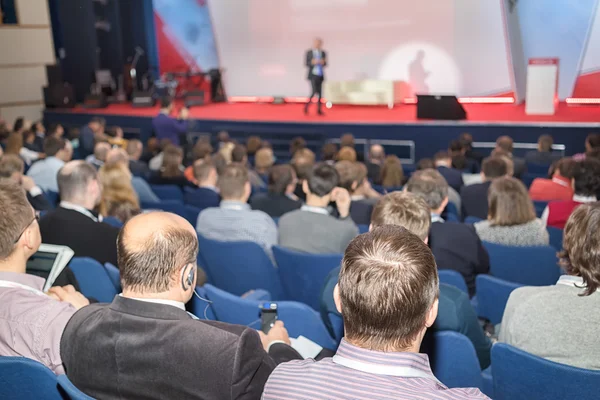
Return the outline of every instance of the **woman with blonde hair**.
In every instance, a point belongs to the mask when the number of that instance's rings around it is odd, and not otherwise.
[[[549,236],[544,223],[536,217],[535,209],[526,189],[522,182],[512,177],[501,177],[493,180],[488,191],[488,219],[474,224],[475,230],[482,241],[511,246],[542,246],[549,245]]]
[[[182,188],[185,187],[192,187],[196,186],[185,177],[182,165],[184,155],[183,150],[179,147],[171,145],[165,148],[163,152],[163,156],[162,165],[157,174],[150,178],[150,184],[161,185],[176,185]]]
[[[404,183],[404,174],[401,162],[399,158],[395,155],[388,155],[385,159],[383,166],[381,170],[381,185],[385,188],[397,188],[401,187]]]
[[[27,165],[31,165],[35,161],[41,158],[45,158],[45,154],[36,152],[31,150],[24,147],[24,133],[12,132],[8,137],[6,141],[6,147],[4,151],[5,154],[12,154],[20,157]]]
[[[118,219],[124,223],[132,217],[141,212],[138,197],[132,186],[131,181],[132,176],[127,167],[121,163],[107,163],[101,167],[98,174],[98,178],[103,188],[101,200],[98,209],[99,213],[106,217],[110,216]]]

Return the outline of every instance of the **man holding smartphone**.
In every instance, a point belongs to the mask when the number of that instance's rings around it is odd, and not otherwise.
[[[319,115],[323,115],[321,108],[322,86],[324,79],[324,67],[327,66],[327,59],[326,52],[322,50],[323,42],[321,38],[315,38],[314,41],[313,48],[306,52],[305,61],[306,67],[308,67],[308,79],[311,83],[311,94],[304,108],[304,113],[308,115],[308,109],[313,97],[317,95],[317,107]]]

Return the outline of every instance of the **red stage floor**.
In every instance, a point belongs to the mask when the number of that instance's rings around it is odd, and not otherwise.
[[[286,104],[282,105],[250,103],[220,103],[191,108],[190,117],[196,119],[246,121],[311,123],[369,123],[398,124],[427,123],[427,120],[416,120],[416,105],[399,105],[390,110],[386,107],[343,106],[335,106],[330,109],[324,109],[326,115],[320,116],[312,114],[305,117],[302,104]],[[516,125],[539,124],[547,125],[558,124],[571,124],[600,125],[600,106],[570,106],[565,103],[561,103],[555,116],[525,116],[524,105],[502,104],[463,104],[468,114],[468,120],[461,123],[512,124]],[[104,109],[92,109],[76,108],[72,112],[81,113],[149,117],[158,114],[158,106],[154,108],[133,108],[128,104],[112,105]],[[313,104],[312,113],[316,111]]]

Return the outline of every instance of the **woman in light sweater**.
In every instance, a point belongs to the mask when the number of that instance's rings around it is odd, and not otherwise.
[[[544,223],[536,217],[535,210],[526,188],[519,180],[509,177],[501,177],[493,180],[488,193],[488,216],[487,220],[475,223],[474,226],[478,235],[482,241],[509,246],[541,246],[549,244],[549,236]]]

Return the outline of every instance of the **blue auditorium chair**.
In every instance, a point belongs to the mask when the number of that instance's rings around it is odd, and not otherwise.
[[[151,210],[159,210],[176,214],[186,219],[186,221],[189,217],[188,212],[185,205],[181,202],[173,200],[166,200],[158,203],[153,203],[141,202],[141,208],[146,211]],[[194,221],[193,226],[196,226],[196,221]]]
[[[365,224],[359,224],[357,226],[359,230],[359,234],[361,234],[365,233],[369,231],[369,225]]]
[[[477,313],[479,317],[487,319],[494,325],[501,323],[505,308],[509,297],[513,290],[524,285],[506,281],[486,274],[481,274],[476,277],[477,303]]]
[[[450,222],[460,222],[458,209],[454,203],[448,202],[446,207],[445,210],[446,220]]]
[[[208,239],[199,234],[199,250],[205,263],[206,270],[213,284],[219,288],[236,295],[241,295],[251,290],[258,289],[264,289],[271,293],[274,299],[280,300],[286,298],[276,269],[269,257],[261,246],[253,242],[225,242]]]
[[[320,317],[319,313],[302,303],[290,301],[276,301],[277,307],[278,319],[283,321],[290,337],[294,338],[302,335],[323,347],[333,350],[338,346],[328,332]],[[260,329],[259,305],[265,301],[242,298],[206,283],[204,287],[218,321],[250,326],[256,329]]]
[[[550,245],[559,251],[562,250],[563,240],[563,230],[555,227],[548,226],[547,228],[548,234],[549,232]]]
[[[526,173],[522,175],[521,179],[524,185],[528,188],[530,187],[533,181],[537,178],[546,178],[546,174],[541,175],[539,174]]]
[[[331,326],[333,330],[334,338],[335,339],[337,343],[339,343],[344,335],[344,327],[343,318],[339,315],[335,313],[329,312],[327,316],[329,320]]]
[[[272,249],[274,257],[278,266],[278,270],[284,290],[287,294],[289,299],[307,304],[314,309],[318,310],[320,306],[320,296],[322,288],[330,271],[340,266],[343,254],[313,254],[297,252],[275,245]]]
[[[537,217],[540,218],[548,204],[548,202],[542,201],[533,201]]]
[[[102,303],[110,303],[118,293],[113,283],[104,266],[94,259],[87,257],[75,257],[70,261],[69,266],[78,282],[82,293],[85,297],[92,297]]]
[[[462,275],[454,270],[446,269],[438,269],[439,283],[444,283],[455,287],[467,294],[468,294],[468,289],[465,281]]]
[[[196,207],[202,211],[206,208],[215,207],[215,203],[217,204],[215,198],[211,198],[207,196],[202,192],[209,189],[198,190],[197,188],[185,187],[183,191],[184,199],[184,203]]]
[[[118,218],[110,216],[109,216],[102,218],[102,222],[117,228],[121,228],[123,226],[123,222],[118,219]]]
[[[59,199],[59,194],[58,192],[50,191],[45,191],[44,193],[47,199],[51,204],[55,209],[58,205]]]
[[[195,293],[190,300],[186,305],[186,309],[199,319],[204,320],[216,321],[217,319],[215,315],[211,304],[206,293],[204,286],[197,286],[195,289]]]
[[[183,193],[179,186],[175,185],[150,185],[151,189],[155,193],[157,197],[163,201],[168,200],[177,201],[183,204],[184,198]]]
[[[543,178],[547,178],[551,164],[543,164],[531,163],[527,163],[526,165],[526,169],[528,174],[536,175]]]
[[[87,395],[81,391],[68,379],[67,375],[59,375],[57,380],[59,386],[66,394],[68,399],[73,400],[94,400],[94,398]]]
[[[474,224],[478,222],[482,221],[482,219],[477,217],[471,216],[467,216],[464,221],[464,223],[469,224]]]
[[[39,400],[39,399],[50,400],[63,400],[63,397],[59,391],[57,384],[57,377],[51,370],[39,362],[23,357],[6,357],[0,357],[0,399]]]
[[[556,255],[556,249],[551,246],[541,246],[525,247],[507,246],[486,242],[482,242],[488,252],[490,260],[490,274],[498,278],[511,282],[534,286],[554,285],[557,281],[561,273]]]
[[[104,264],[104,267],[110,279],[119,294],[122,290],[120,280],[120,272],[118,268],[112,264],[108,262]]]
[[[587,400],[598,399],[600,387],[600,371],[578,368],[558,363],[544,359],[503,343],[498,343],[492,347],[493,383],[494,400],[559,400],[568,399]]]
[[[202,210],[194,206],[188,205],[187,204],[185,205],[186,217],[185,217],[192,226],[196,227],[197,223],[198,217],[201,211]]]
[[[372,184],[372,188],[376,191],[381,194],[386,194],[386,189],[383,188],[383,186],[374,184]]]
[[[402,164],[403,171],[405,176],[408,177],[409,177],[415,172],[416,168],[417,167],[413,164]]]

